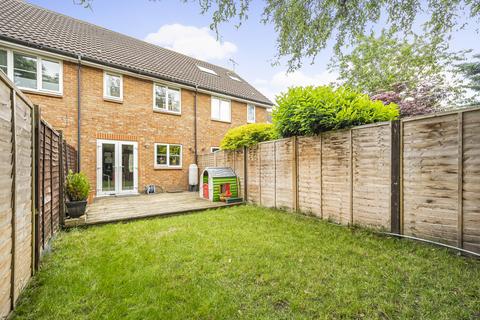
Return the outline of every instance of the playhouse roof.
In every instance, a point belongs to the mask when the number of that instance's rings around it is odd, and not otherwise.
[[[234,171],[229,167],[206,167],[204,171],[208,172],[209,176],[213,178],[236,177],[236,175]]]

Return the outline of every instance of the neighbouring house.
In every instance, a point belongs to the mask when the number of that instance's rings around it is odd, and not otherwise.
[[[267,121],[267,108],[271,108],[272,102],[233,71],[85,22],[17,0],[0,0],[0,67],[33,102],[41,107],[41,114],[56,130],[62,130],[68,142],[79,150],[79,167],[91,180],[95,196],[125,194],[142,192],[145,186],[153,184],[164,190],[187,190],[188,166],[196,161],[196,155],[216,150],[227,129],[248,123]]]

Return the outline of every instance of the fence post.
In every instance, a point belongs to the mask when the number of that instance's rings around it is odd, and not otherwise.
[[[59,165],[58,163],[59,171],[59,221],[60,227],[64,227],[65,212],[64,201],[64,184],[65,180],[64,173],[64,148],[63,133],[61,130],[59,133],[58,149],[59,151],[58,155],[58,159]]]
[[[401,215],[400,207],[401,203],[400,196],[401,187],[400,189],[401,169],[401,139],[400,120],[395,120],[390,122],[391,132],[391,200],[390,206],[391,210],[391,232],[399,234],[401,233]]]
[[[464,222],[463,215],[463,113],[461,110],[458,114],[458,120],[457,125],[458,129],[458,171],[457,175],[458,179],[457,184],[458,191],[457,208],[458,212],[457,233],[457,245],[459,248],[463,248],[463,226]]]
[[[261,157],[261,148],[262,144],[258,144],[257,147],[258,168],[259,180],[258,179],[259,190],[259,204],[261,207],[262,203],[262,189],[261,168],[262,164]]]
[[[292,198],[293,202],[292,207],[294,212],[298,212],[298,140],[296,136],[293,136],[292,139],[293,150],[292,151],[292,187],[293,191]]]
[[[350,225],[353,225],[354,221],[353,200],[353,189],[354,191],[353,185],[354,183],[353,178],[354,180],[353,171],[354,173],[353,166],[353,159],[354,161],[353,152],[353,129],[349,129],[349,157],[350,155],[349,164],[349,189],[350,197],[349,201],[349,205]]]
[[[54,195],[53,174],[53,147],[54,143],[53,138],[54,134],[52,129],[50,127],[50,159],[49,163],[50,169],[50,237],[53,236],[54,232],[53,215],[53,209],[54,201],[53,203]]]
[[[320,133],[320,165],[320,184],[319,188],[320,196],[320,214],[322,220],[323,218],[323,135],[324,134]]]
[[[39,267],[40,251],[40,243],[39,220],[40,200],[41,202],[40,191],[40,187],[39,182],[41,177],[40,172],[40,144],[41,140],[40,135],[40,125],[41,127],[40,118],[40,109],[38,105],[34,105],[34,112],[35,124],[34,128],[35,132],[35,158],[36,174],[34,179],[35,181],[35,197],[36,201],[35,206],[35,222],[34,226],[35,230],[35,257],[34,261],[35,265],[35,270],[37,271]]]
[[[273,155],[274,173],[274,179],[273,184],[274,186],[273,190],[274,194],[274,208],[277,208],[277,196],[276,198],[277,192],[277,166],[276,147],[276,141],[277,140],[273,141]]]
[[[42,193],[42,201],[41,205],[42,211],[42,222],[41,220],[42,226],[42,248],[45,249],[45,161],[46,139],[46,129],[47,129],[46,125],[41,122],[40,122],[42,129],[42,135],[43,139],[42,146],[42,187],[41,189]]]
[[[248,197],[247,196],[248,189],[247,184],[248,183],[247,162],[248,157],[247,154],[247,150],[248,150],[246,146],[244,146],[243,149],[243,164],[244,180],[244,184],[243,189],[244,187],[244,194],[243,192],[244,197],[244,201],[247,202]]]
[[[15,270],[16,266],[15,262],[16,250],[16,173],[17,157],[16,134],[16,92],[12,87],[10,96],[11,110],[11,152],[12,156],[11,163],[12,170],[11,201],[11,208],[12,212],[11,217],[11,261],[10,288],[11,310],[13,310],[15,305]]]

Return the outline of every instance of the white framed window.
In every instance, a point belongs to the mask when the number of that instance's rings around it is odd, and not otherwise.
[[[178,144],[170,144],[156,143],[154,153],[154,168],[182,168],[182,145]]]
[[[104,98],[107,99],[121,101],[123,100],[123,76],[119,74],[112,73],[105,71],[104,72]]]
[[[60,95],[63,91],[63,65],[62,61],[42,57],[32,54],[0,48],[0,69],[21,89],[36,92],[45,92]]]
[[[158,84],[154,84],[154,99],[153,106],[154,110],[178,114],[181,114],[181,90],[179,89],[173,88]]]
[[[221,150],[220,147],[211,147],[210,150],[211,153],[213,153]]]
[[[211,96],[211,119],[214,120],[225,122],[231,122],[231,101],[229,100]]]
[[[6,74],[8,74],[8,54],[6,50],[0,49],[0,70],[1,70]]]
[[[247,104],[247,123],[255,123],[256,121],[256,109],[255,105],[249,104]]]

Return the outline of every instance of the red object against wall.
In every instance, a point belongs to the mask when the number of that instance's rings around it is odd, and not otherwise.
[[[203,197],[207,199],[209,199],[209,192],[208,183],[204,183],[203,186]]]

